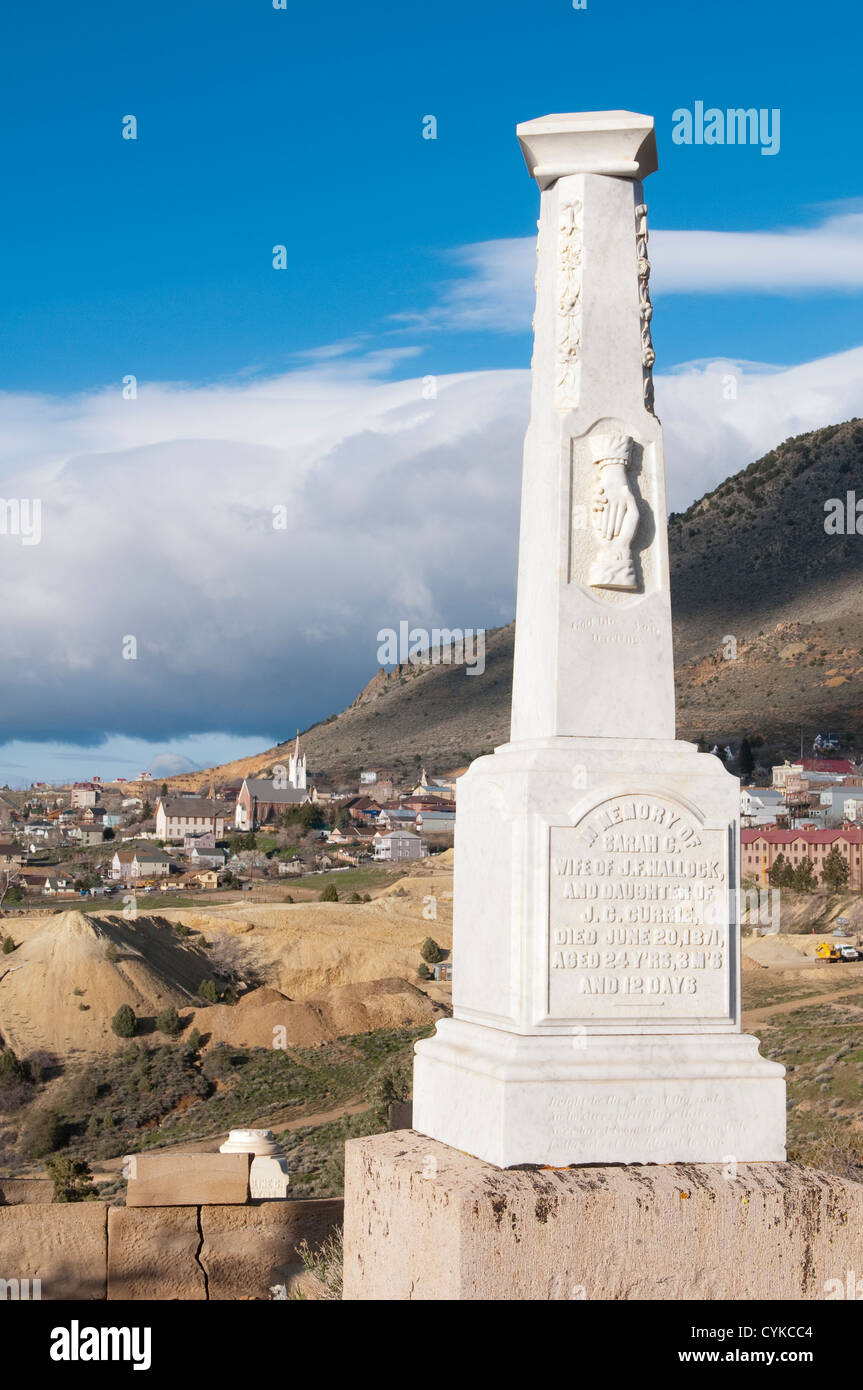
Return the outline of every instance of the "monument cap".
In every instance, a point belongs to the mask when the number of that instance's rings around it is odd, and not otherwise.
[[[559,177],[580,173],[593,173],[640,180],[656,170],[658,165],[653,117],[627,111],[592,112],[549,115],[517,125],[517,135],[529,172],[537,181],[541,190],[548,189]]]

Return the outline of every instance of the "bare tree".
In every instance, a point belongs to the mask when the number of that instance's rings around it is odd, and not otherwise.
[[[2,909],[3,903],[10,889],[11,888],[21,882],[21,875],[16,869],[8,868],[0,873],[0,909]]]

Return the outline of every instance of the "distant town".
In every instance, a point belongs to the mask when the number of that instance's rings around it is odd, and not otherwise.
[[[195,894],[254,891],[284,885],[286,880],[369,864],[419,860],[453,846],[456,776],[430,779],[423,767],[409,786],[398,782],[387,768],[363,769],[354,786],[332,786],[326,775],[312,776],[298,737],[286,764],[273,766],[267,775],[218,784],[213,776],[196,791],[173,791],[144,771],[136,779],[105,782],[98,776],[64,787],[37,782],[26,791],[0,790],[0,908],[24,911],[37,899],[71,900],[109,897],[126,891]]]
[[[39,899],[66,901],[109,897],[127,892],[193,895],[256,892],[257,896],[278,897],[289,880],[365,865],[419,860],[453,846],[457,780],[465,769],[430,778],[424,767],[408,782],[387,768],[363,769],[354,785],[334,784],[325,773],[311,773],[298,736],[286,764],[269,768],[266,775],[219,783],[211,773],[197,790],[174,790],[145,771],[135,779],[91,780],[62,787],[38,782],[26,791],[0,790],[0,909],[26,911]],[[837,741],[818,735],[811,755],[768,768],[759,765],[746,739],[735,754],[729,747],[704,748],[741,774],[741,870],[744,881],[804,888],[825,885],[863,892],[863,766],[839,754]]]

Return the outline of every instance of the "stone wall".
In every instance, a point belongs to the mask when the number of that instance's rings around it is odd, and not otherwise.
[[[314,1248],[342,1223],[341,1199],[291,1200],[220,1206],[111,1207],[99,1202],[47,1205],[42,1190],[24,1193],[34,1182],[0,1182],[0,1219],[0,1280],[40,1280],[43,1300],[196,1300],[269,1299],[272,1286],[287,1283],[303,1269],[296,1248],[304,1238]],[[6,1297],[15,1297],[7,1286]]]

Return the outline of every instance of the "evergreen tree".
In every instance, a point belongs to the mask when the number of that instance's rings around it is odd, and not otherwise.
[[[800,863],[793,871],[793,887],[797,890],[803,892],[814,890],[818,884],[818,877],[814,870],[811,859],[807,857],[802,859]]]
[[[112,1029],[117,1036],[124,1038],[130,1038],[134,1036],[137,1026],[137,1019],[132,1007],[125,1003],[117,1011],[112,1020]]]
[[[97,1195],[97,1189],[92,1183],[92,1174],[88,1163],[83,1160],[73,1158],[67,1155],[57,1154],[50,1158],[45,1165],[54,1183],[54,1193],[53,1202],[58,1203],[66,1203],[83,1201]]]
[[[748,738],[744,737],[741,742],[738,757],[738,764],[741,776],[748,778],[752,775],[755,765],[755,759]]]
[[[847,886],[850,874],[849,864],[835,844],[825,858],[822,870],[822,882],[833,892],[840,892]]]
[[[156,1016],[156,1028],[162,1033],[168,1036],[176,1036],[181,1030],[181,1021],[175,1006],[170,1006],[162,1011]]]

